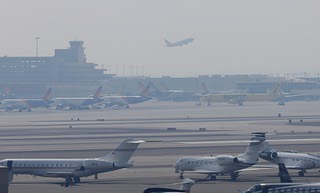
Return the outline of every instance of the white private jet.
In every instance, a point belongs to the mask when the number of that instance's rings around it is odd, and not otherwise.
[[[85,177],[100,174],[98,173],[108,172],[124,168],[128,168],[134,165],[131,163],[133,162],[129,163],[129,160],[137,148],[140,143],[145,142],[142,140],[136,140],[132,138],[127,138],[117,147],[110,153],[108,155],[96,158],[82,159],[5,159],[0,161],[0,166],[7,166],[9,170],[9,180],[11,183],[13,179],[13,175],[18,174],[23,174],[36,176],[65,178],[66,181],[65,186],[68,187],[71,183],[80,183],[80,177]]]
[[[225,155],[220,155],[212,157],[211,156],[203,157],[182,157],[174,164],[175,172],[178,173],[180,172],[180,178],[183,178],[183,173],[186,171],[204,174],[208,174],[207,178],[212,180],[216,180],[216,175],[230,174],[232,180],[236,180],[239,175],[239,172],[246,168],[247,168],[257,163],[259,155],[263,146],[265,139],[260,137],[252,137],[251,141],[244,154],[241,154],[237,156]]]
[[[260,153],[259,157],[272,163],[275,164],[284,163],[287,169],[294,169],[299,170],[298,175],[302,177],[306,172],[307,169],[320,168],[320,156],[306,153],[299,153],[296,151],[292,150],[282,151],[278,151],[270,146],[268,141],[265,141],[266,149],[265,147],[266,150]],[[265,133],[253,133],[257,136],[265,138]]]

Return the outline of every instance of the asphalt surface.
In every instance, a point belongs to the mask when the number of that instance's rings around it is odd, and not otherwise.
[[[268,132],[268,138],[273,146],[279,150],[295,149],[301,152],[318,153],[320,141],[320,102],[294,102],[281,106],[271,102],[253,103],[248,103],[243,106],[238,106],[221,103],[208,107],[204,106],[198,107],[191,102],[176,103],[168,102],[149,101],[145,103],[134,105],[129,109],[113,110],[59,111],[48,109],[36,109],[31,112],[0,112],[0,159],[11,158],[93,158],[105,155],[127,137],[132,137],[149,141],[140,145],[138,149],[132,158],[135,166],[133,168],[107,173],[100,174],[97,181],[93,177],[83,178],[82,182],[70,188],[64,188],[59,185],[65,180],[57,178],[45,178],[20,175],[15,177],[9,188],[11,193],[22,193],[29,192],[38,193],[73,192],[82,193],[95,192],[122,193],[126,192],[135,193],[142,192],[144,188],[159,186],[173,188],[180,188],[172,184],[180,181],[172,166],[179,157],[191,155],[210,155],[225,154],[236,155],[244,152],[250,138],[250,133],[258,131]],[[218,176],[216,181],[204,181],[205,176],[200,174],[185,174],[185,176],[200,181],[192,188],[192,192],[199,192],[203,193],[216,192],[225,193],[238,192],[238,189],[245,190],[255,183],[270,182],[278,182],[277,169],[268,169],[241,173],[236,183],[229,180],[230,176]],[[297,177],[297,171],[290,171],[295,182],[319,182],[320,173],[316,170],[309,170],[305,177]],[[173,131],[168,131],[167,128],[177,128]],[[200,132],[199,128],[206,128]],[[266,164],[265,161],[258,164]]]

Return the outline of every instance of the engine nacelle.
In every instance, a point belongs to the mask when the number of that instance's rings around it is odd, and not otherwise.
[[[234,164],[239,162],[238,158],[233,156],[221,155],[220,156],[216,156],[215,161],[217,163],[222,166],[225,166]]]
[[[274,160],[278,158],[278,156],[277,152],[271,151],[266,151],[261,153],[260,153],[259,157],[266,160]]]

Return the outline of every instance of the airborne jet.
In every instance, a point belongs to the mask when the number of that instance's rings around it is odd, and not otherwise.
[[[117,147],[110,153],[108,155],[96,158],[82,159],[5,159],[0,161],[0,166],[7,166],[9,170],[9,181],[13,181],[13,176],[19,174],[24,174],[36,176],[49,177],[53,177],[64,178],[66,181],[65,186],[68,186],[73,183],[80,183],[80,177],[85,177],[105,172],[109,172],[133,166],[132,162],[129,162],[129,160],[137,148],[140,143],[145,142],[141,140],[136,140],[132,138],[127,138]]]
[[[174,47],[186,45],[189,43],[193,42],[194,39],[193,38],[190,38],[186,39],[176,42],[173,43],[165,39],[164,40],[166,44],[167,47]]]

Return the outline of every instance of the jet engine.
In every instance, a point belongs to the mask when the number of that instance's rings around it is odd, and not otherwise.
[[[260,153],[259,157],[266,160],[274,160],[278,158],[278,156],[277,152],[273,151],[266,151],[261,153]]]
[[[221,156],[217,156],[215,159],[216,163],[217,163],[222,166],[225,166],[234,164],[239,162],[238,158],[233,156],[223,155],[219,155]]]

